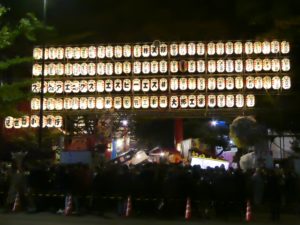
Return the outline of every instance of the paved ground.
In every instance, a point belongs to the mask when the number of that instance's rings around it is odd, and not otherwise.
[[[106,215],[105,217],[95,216],[85,215],[87,216],[68,216],[68,217],[61,215],[47,213],[27,214],[23,213],[19,213],[15,214],[10,213],[8,214],[0,214],[0,224],[3,225],[120,225],[155,225],[179,225],[183,224],[198,225],[237,225],[242,224],[244,225],[248,223],[242,221],[238,221],[233,219],[226,221],[193,219],[189,221],[185,221],[184,219],[172,220],[162,220],[150,218],[121,218],[114,215]],[[281,222],[272,223],[268,219],[268,215],[260,215],[256,220],[249,223],[254,225],[263,224],[280,224],[287,225],[291,224],[300,225],[300,218],[293,215],[283,215]]]

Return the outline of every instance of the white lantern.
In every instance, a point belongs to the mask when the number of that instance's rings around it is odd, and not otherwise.
[[[47,115],[46,118],[46,125],[49,129],[50,128],[54,127],[55,121],[55,117],[52,115]]]
[[[148,92],[150,89],[150,83],[149,79],[143,79],[142,82],[142,91],[144,92]]]
[[[115,46],[114,49],[114,54],[115,58],[121,58],[123,54],[123,51],[122,46]]]
[[[264,59],[263,62],[263,70],[266,71],[270,71],[271,69],[271,60],[269,59]]]
[[[150,107],[153,108],[158,108],[158,96],[151,96],[150,99]]]
[[[132,83],[132,87],[134,92],[137,92],[141,90],[141,80],[139,79],[133,79]]]
[[[290,60],[287,58],[285,58],[281,60],[281,65],[282,71],[289,71],[290,69]]]
[[[198,42],[196,46],[196,49],[197,55],[203,56],[205,53],[205,44],[201,42]]]
[[[95,46],[90,46],[88,49],[88,56],[91,60],[92,59],[96,58],[97,50]]]
[[[274,76],[272,79],[272,88],[275,90],[277,90],[281,88],[281,80],[279,76]]]
[[[189,60],[188,63],[188,72],[190,73],[194,73],[196,70],[196,62],[193,60]]]
[[[178,45],[174,43],[175,44],[171,44],[170,47],[170,55],[173,56],[177,56],[178,54]]]
[[[133,108],[137,109],[141,108],[141,97],[137,96],[134,96],[133,99]]]
[[[33,66],[32,73],[34,76],[38,76],[42,74],[42,65],[38,64],[34,64]]]
[[[235,85],[236,89],[242,89],[243,87],[243,77],[239,76],[235,77]]]
[[[83,59],[87,59],[89,56],[89,49],[86,47],[82,47],[81,50],[81,58]]]
[[[141,72],[141,62],[137,61],[136,60],[133,64],[133,73],[136,74],[140,74]]]
[[[245,43],[245,53],[248,55],[253,53],[253,43],[249,41]]]
[[[73,94],[74,93],[79,93],[80,91],[80,82],[78,80],[74,80],[72,81],[71,82],[71,86]]]
[[[270,89],[272,86],[272,80],[270,76],[265,76],[263,79],[263,88],[266,89]]]
[[[161,78],[159,81],[159,87],[160,91],[166,91],[168,88],[168,80],[165,78]]]
[[[150,83],[151,89],[150,87],[151,91],[156,92],[154,91],[158,91],[159,86],[159,82],[158,79],[155,78],[151,79]]]
[[[179,81],[179,89],[182,90],[187,90],[188,83],[187,82],[187,78],[180,78]]]
[[[245,61],[246,67],[246,72],[252,72],[254,68],[254,64],[253,59],[248,59]]]
[[[225,70],[225,61],[223,60],[218,60],[217,63],[217,70],[219,73],[223,73]]]
[[[87,85],[88,88],[88,92],[93,93],[96,91],[96,81],[94,80],[88,80]]]
[[[81,65],[77,63],[73,64],[73,75],[75,76],[79,76],[81,72]]]
[[[241,59],[237,59],[236,61],[235,59],[235,70],[238,74],[239,73],[243,72],[243,61]]]
[[[13,127],[16,129],[18,129],[22,127],[22,119],[20,118],[14,118],[13,123]]]
[[[211,77],[212,78],[208,78],[208,89],[211,90],[215,90],[216,86],[216,79]]]
[[[81,55],[81,48],[77,47],[75,47],[73,48],[74,54],[73,58],[76,59],[80,59]]]
[[[48,74],[52,76],[54,76],[56,73],[56,64],[52,63],[51,62],[48,66]]]
[[[44,93],[47,93],[48,91],[48,82],[46,80],[44,83],[44,88],[43,89]]]
[[[127,58],[131,56],[131,46],[129,45],[124,45],[123,48],[123,56]]]
[[[278,72],[280,69],[280,60],[278,59],[272,59],[271,64],[272,64],[271,67],[273,72]]]
[[[162,108],[166,108],[168,105],[168,101],[167,96],[160,96],[159,99],[159,107]]]
[[[115,80],[114,81],[114,91],[118,92],[122,91],[122,80],[118,79],[117,79]]]
[[[49,49],[48,48],[44,48],[44,59],[47,60],[49,59]]]
[[[111,109],[112,107],[113,100],[112,97],[105,97],[104,100],[104,108],[107,109]]]
[[[142,104],[142,108],[146,109],[149,108],[149,97],[148,96],[144,96],[141,98]]]
[[[43,49],[41,48],[34,48],[33,53],[33,57],[35,60],[39,60],[42,59],[43,55]]]
[[[72,47],[66,47],[65,50],[65,57],[68,59],[72,59],[74,55],[74,51]]]
[[[73,65],[69,63],[68,63],[66,64],[65,65],[65,69],[64,67],[65,71],[65,73],[68,77],[69,76],[73,74]]]
[[[114,66],[114,73],[118,75],[122,74],[122,72],[123,64],[120,62],[116,62]]]
[[[158,73],[158,69],[159,65],[157,61],[151,61],[151,73],[155,74]]]
[[[32,83],[31,87],[32,85],[31,89],[33,93],[40,93],[41,89],[41,83],[39,82],[34,82],[36,83]]]
[[[217,80],[217,89],[220,90],[224,90],[225,88],[225,79],[222,77],[218,77]]]
[[[33,128],[35,128],[39,126],[39,116],[35,115],[32,115],[30,119],[30,126]]]
[[[55,89],[56,89],[55,85],[55,81],[48,81],[48,93],[55,93]]]
[[[160,44],[160,55],[163,56],[167,56],[168,52],[168,47],[165,43],[161,43],[163,44]]]
[[[80,92],[82,93],[86,93],[88,90],[88,82],[85,80],[81,80],[80,83]]]
[[[208,95],[208,107],[212,108],[216,106],[216,96],[214,95]]]
[[[25,128],[29,127],[29,123],[30,121],[29,116],[22,116],[21,118],[17,118],[13,119],[13,122],[12,120],[14,127],[15,128]],[[8,125],[10,124],[8,123],[7,123]],[[6,122],[8,122],[7,120]]]
[[[226,98],[226,107],[232,108],[233,106],[234,108],[235,98],[234,100],[234,95],[227,95]]]
[[[63,99],[59,98],[55,100],[55,110],[62,110],[63,108]]]
[[[56,64],[56,69],[55,73],[56,75],[60,75],[60,76],[64,74],[64,64],[60,63]]]
[[[126,93],[127,92],[131,91],[131,80],[129,79],[124,79],[123,82],[123,89]]]
[[[63,59],[64,57],[64,48],[60,47],[58,48],[57,49],[57,59]]]
[[[198,95],[197,98],[197,107],[202,108],[204,108],[206,104],[206,99],[204,95]]]
[[[159,69],[160,73],[166,73],[168,70],[168,65],[167,61],[162,60],[162,61],[159,62]]]
[[[234,53],[237,54],[242,54],[243,50],[243,44],[240,42],[235,42],[234,45]]]
[[[249,89],[253,89],[255,87],[255,83],[254,78],[253,76],[249,76],[247,77],[246,78],[246,88]]]
[[[55,116],[54,119],[54,127],[59,128],[60,126],[61,128],[63,124],[63,120],[62,116]]]
[[[187,54],[187,45],[184,43],[180,43],[179,46],[179,55],[183,56]]]
[[[179,101],[178,96],[172,96],[171,95],[169,104],[171,108],[178,108],[179,104]]]
[[[260,59],[255,59],[254,62],[254,70],[258,72],[262,70],[262,60]]]
[[[121,109],[122,105],[122,98],[120,97],[115,97],[114,100],[114,108],[117,109]]]
[[[89,63],[87,66],[87,74],[91,76],[94,76],[96,73],[96,67],[95,63]]]
[[[196,107],[197,99],[196,101],[196,96],[194,95],[189,95],[188,98],[188,107],[191,108],[195,108]]]
[[[214,55],[216,51],[215,44],[213,42],[209,42],[207,45],[207,51],[208,55]]]
[[[105,56],[108,58],[112,58],[114,55],[114,50],[113,46],[108,45],[108,46],[105,47]]]
[[[194,43],[188,43],[187,47],[188,51],[188,55],[195,55],[196,53],[196,44]]]
[[[108,75],[112,75],[113,73],[113,63],[106,63],[105,66],[105,74]]]
[[[113,80],[108,79],[106,80],[105,81],[105,92],[112,92],[113,90]]]
[[[214,60],[209,60],[208,63],[208,72],[210,73],[214,73],[216,70],[216,61]]]
[[[182,97],[181,95],[179,99],[180,103],[180,108],[187,108],[188,106],[188,97],[186,95],[182,95]]]
[[[197,82],[196,78],[188,78],[188,89],[191,90],[195,90],[197,86]]]
[[[226,89],[228,90],[232,90],[234,87],[234,78],[232,77],[226,77]]]
[[[170,64],[170,69],[171,73],[177,73],[178,71],[178,62],[176,61],[171,61]]]
[[[127,61],[126,60],[123,64],[123,72],[126,74],[130,74],[131,72],[131,63]]]
[[[135,58],[141,57],[142,53],[142,47],[139,45],[135,45],[133,49],[133,54]]]
[[[262,53],[265,54],[270,54],[271,49],[271,45],[270,42],[266,41],[265,40],[262,44]]]
[[[36,98],[32,98],[31,101],[31,109],[34,110],[39,110],[40,108],[40,99]]]
[[[206,89],[206,85],[205,78],[197,78],[197,89],[202,91]]]
[[[261,77],[255,77],[255,88],[258,89],[262,89],[263,86],[263,82]]]
[[[227,55],[229,55],[233,54],[234,48],[234,44],[231,42],[226,42],[225,47],[225,51]]]
[[[254,42],[254,53],[257,54],[261,54],[262,50],[262,43],[258,41],[256,42]]]
[[[103,109],[104,107],[104,98],[102,97],[97,97],[96,100],[96,108],[99,109]]]
[[[149,74],[150,72],[150,63],[148,61],[144,61],[142,64],[142,70],[143,74]]]
[[[228,73],[232,73],[234,70],[234,64],[233,60],[229,60],[231,59],[227,60],[226,61],[226,72]]]
[[[81,70],[80,68],[81,74],[82,75],[84,76],[88,74],[88,64],[86,63],[82,63],[81,66]]]
[[[96,89],[97,87],[97,92],[101,92],[100,93],[104,92],[105,89],[104,82],[103,80],[98,80],[97,82],[97,86]]]
[[[106,52],[106,50],[104,46],[98,46],[97,53],[98,58],[102,59],[105,58]]]
[[[246,98],[246,103],[247,107],[254,107],[255,105],[255,96],[251,94],[249,95],[247,95]]]
[[[131,108],[131,98],[132,97],[127,96],[123,97],[123,105],[124,109],[128,109]]]
[[[224,43],[220,42],[219,41],[216,45],[216,51],[217,55],[223,55],[224,53]]]
[[[55,99],[53,98],[48,98],[47,101],[47,109],[50,110],[54,110],[55,108]]]
[[[236,106],[239,108],[243,107],[244,105],[244,96],[241,94],[237,94],[235,97]]]
[[[53,47],[50,47],[49,50],[49,59],[53,60],[57,58],[57,49]]]
[[[148,45],[143,45],[142,48],[142,56],[145,57],[149,57],[150,55],[150,46]]]
[[[280,45],[279,41],[277,41],[275,40],[271,42],[271,52],[275,54],[276,54],[280,52]]]
[[[286,41],[282,41],[281,44],[281,52],[282,54],[286,54],[290,52],[290,46],[289,42]]]
[[[225,95],[218,95],[217,98],[217,105],[220,109],[221,108],[225,107],[225,103],[226,103],[225,99],[226,99]]]
[[[64,109],[68,110],[72,108],[72,104],[73,102],[71,98],[64,98]]]
[[[286,90],[291,88],[291,78],[288,76],[283,76],[282,79],[282,88]]]
[[[9,116],[7,117],[6,117],[4,122],[6,130],[7,129],[11,129],[13,126],[14,118],[10,116]]]
[[[197,63],[197,72],[202,73],[204,73],[206,70],[205,61],[203,60],[198,60]]]

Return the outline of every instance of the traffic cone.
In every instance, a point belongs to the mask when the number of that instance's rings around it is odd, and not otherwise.
[[[65,204],[64,215],[68,216],[69,215],[71,214],[72,210],[72,197],[71,195],[67,195],[65,200]]]
[[[246,218],[245,218],[247,222],[250,222],[252,218],[251,205],[249,200],[247,201],[246,212]]]
[[[191,218],[191,202],[189,197],[188,196],[187,200],[185,214],[185,219],[187,219],[187,220]]]
[[[20,198],[19,193],[16,193],[16,195],[13,207],[12,211],[15,212],[19,211],[20,209]]]
[[[132,208],[131,203],[131,196],[128,196],[126,207],[126,212],[125,216],[128,217],[131,213]]]

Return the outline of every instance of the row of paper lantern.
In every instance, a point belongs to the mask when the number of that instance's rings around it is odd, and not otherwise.
[[[255,103],[255,96],[251,94],[245,96],[241,94],[233,95],[225,95],[222,94],[218,95],[189,95],[161,96],[135,96],[131,97],[129,96],[119,97],[121,96],[113,97],[109,96],[105,97],[89,97],[57,98],[46,98],[43,107],[44,110],[78,110],[101,109],[142,109],[173,108],[203,108],[207,106],[212,108],[217,107],[236,107],[240,108],[245,106],[250,107],[254,107]],[[40,100],[34,97],[31,101],[31,106],[32,110],[40,110]]]
[[[273,41],[254,41],[256,42],[248,41],[243,43],[239,41],[231,42],[210,42],[206,44],[202,42],[194,43],[195,42],[184,43],[186,42],[178,43],[173,43],[168,45],[165,43],[151,44],[153,45],[145,44],[137,44],[132,46],[127,44],[123,46],[119,45],[114,46],[110,45],[104,46],[105,45],[84,47],[53,47],[45,48],[45,60],[68,59],[89,59],[101,58],[99,59],[108,58],[126,58],[133,57],[137,58],[144,57],[144,58],[162,56],[160,57],[171,56],[184,56],[188,55],[192,56],[197,55],[202,56],[206,54],[209,55],[216,55],[248,54],[277,54],[279,53],[286,54],[290,52],[290,44],[286,41],[282,41],[280,42],[275,40]],[[34,59],[39,60],[43,58],[43,48],[34,48],[33,53]]]
[[[13,128],[17,129],[24,128],[35,128],[40,126],[40,117],[37,115],[33,115],[29,116],[24,116],[17,118],[12,117],[10,116],[6,117],[4,122],[5,128],[9,129]],[[43,127],[47,127],[51,128],[56,127],[54,128],[59,128],[63,126],[63,120],[62,116],[46,115],[48,116],[43,116]]]
[[[199,61],[191,60],[187,61],[183,60],[179,61],[171,61],[169,65],[167,61],[159,61],[161,62],[153,61],[152,62],[146,61],[142,62],[136,61],[132,63],[127,61],[126,62],[106,63],[101,62],[96,64],[94,63],[76,63],[72,64],[70,63],[64,64],[60,63],[56,64],[54,63],[46,64],[44,70],[44,76],[52,75],[64,75],[84,76],[104,75],[137,74],[149,74],[166,73],[170,70],[171,73],[185,72],[192,73],[221,73],[244,72],[253,72],[268,71],[277,72],[281,70],[285,72],[290,70],[290,60],[287,58],[281,59],[257,59],[247,59],[244,61],[240,59],[234,60],[229,59],[227,60],[208,60],[207,62],[204,60],[197,60]],[[32,72],[34,76],[38,76],[42,75],[42,64],[34,64]]]
[[[101,80],[82,80],[50,81],[45,81],[44,86],[44,93],[53,93],[57,94],[68,93],[91,93],[129,92],[133,91],[134,92],[153,92],[160,91],[164,92],[169,90],[174,91],[180,90],[181,91],[192,90],[190,91],[198,90],[202,91],[207,89],[210,90],[224,90],[243,89],[244,87],[248,89],[271,89],[278,90],[281,88],[286,90],[291,88],[291,80],[289,76],[285,76],[281,77],[277,76],[269,77],[271,76],[249,76],[245,77],[239,76],[234,77],[229,77],[191,78],[193,77],[188,78],[184,77],[178,78],[173,77],[169,79],[163,78],[141,79],[119,79],[111,80],[113,79]],[[41,89],[41,82],[38,81],[32,84],[32,93],[40,93]]]

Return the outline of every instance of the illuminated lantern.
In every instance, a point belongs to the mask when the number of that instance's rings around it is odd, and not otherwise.
[[[187,78],[180,78],[179,81],[179,89],[182,90],[187,90],[187,86],[188,86],[187,82]]]
[[[31,87],[32,85],[31,89],[33,93],[39,93],[41,90],[41,83],[39,82],[34,82],[36,83],[32,83]]]
[[[290,49],[290,45],[289,42],[285,41],[282,41],[281,44],[281,53],[284,54],[285,54],[289,53]]]
[[[239,76],[238,75],[235,79],[235,85],[236,89],[242,89],[243,87],[243,77]]]
[[[226,42],[225,45],[225,51],[227,55],[229,55],[233,54],[234,48],[234,44],[231,42]]]
[[[264,59],[263,62],[263,70],[266,71],[270,71],[271,69],[271,60],[269,59]]]
[[[260,59],[255,59],[254,62],[254,70],[257,71],[261,71],[262,69],[262,60]]]
[[[56,73],[55,71],[56,74],[61,76],[62,75],[64,74],[64,64],[60,63],[59,62],[56,66]]]
[[[88,107],[88,109],[94,109],[96,105],[96,102],[95,97],[88,97],[88,103],[87,101]]]
[[[237,54],[242,54],[243,50],[243,44],[240,42],[235,42],[234,45],[234,53]]]
[[[108,45],[108,46],[105,47],[105,56],[108,58],[112,58],[114,55],[114,50],[113,46]]]
[[[197,72],[202,73],[204,73],[206,69],[205,62],[204,60],[198,60],[197,63]]]
[[[104,107],[104,98],[102,97],[97,97],[96,100],[96,108],[99,109],[103,109]]]
[[[22,116],[21,121],[21,126],[22,128],[26,128],[29,127],[30,120],[29,116]]]
[[[178,78],[171,78],[170,83],[170,87],[172,91],[174,91],[178,90],[179,85],[178,82]]]
[[[48,72],[49,70],[48,74],[52,76],[55,75],[56,71],[56,65],[54,63],[50,63],[48,66]]]
[[[55,99],[53,98],[48,98],[47,103],[47,109],[50,110],[54,110],[55,108]]]
[[[122,106],[122,98],[120,97],[115,97],[114,100],[114,108],[116,109],[120,109]]]
[[[64,67],[65,71],[65,73],[68,77],[69,76],[73,74],[73,65],[69,63],[68,63],[66,64],[65,65],[65,69]]]
[[[178,45],[174,43],[175,44],[171,44],[170,47],[170,55],[173,56],[177,56],[178,54]]]
[[[88,49],[88,56],[91,60],[92,59],[96,58],[97,52],[97,50],[95,46],[90,46]]]
[[[257,54],[261,54],[262,50],[262,46],[261,42],[257,41],[258,42],[254,42],[254,53]]]
[[[158,96],[151,96],[150,99],[150,107],[153,108],[158,108]]]
[[[266,75],[263,79],[263,88],[266,89],[270,89],[272,86],[272,81],[271,77],[267,76]]]
[[[122,91],[122,80],[118,79],[117,78],[114,82],[114,91],[118,92]]]
[[[253,89],[255,85],[254,77],[250,76],[246,77],[246,88],[249,89]]]
[[[234,95],[227,95],[226,98],[226,107],[232,108],[233,106],[234,108],[234,101],[235,103]]]
[[[123,72],[126,74],[130,74],[131,72],[131,63],[127,61],[126,60],[123,64]]]
[[[205,44],[201,42],[198,42],[196,45],[196,49],[197,55],[200,55],[201,56],[205,54]]]
[[[133,88],[132,86],[134,92],[137,92],[141,90],[141,80],[139,79],[133,79],[132,84]]]
[[[124,45],[123,48],[123,56],[127,58],[131,56],[131,46],[129,45]]]
[[[72,104],[73,102],[71,98],[64,98],[64,109],[68,110],[72,108]]]
[[[154,78],[153,79],[152,78],[150,82],[151,90],[152,91],[158,91],[159,86],[159,82],[158,79]]]
[[[159,107],[162,108],[166,108],[168,105],[168,101],[167,96],[160,96],[159,99]]]
[[[178,96],[172,96],[171,95],[169,104],[171,108],[178,108],[179,102]]]
[[[214,55],[216,51],[215,46],[216,45],[212,42],[209,42],[207,45],[207,51],[208,55]]]
[[[274,76],[272,79],[272,88],[275,90],[277,90],[281,88],[281,80],[279,76]]]
[[[116,62],[114,66],[115,74],[119,75],[123,73],[122,72],[123,64],[120,62]]]
[[[43,49],[41,48],[34,48],[33,53],[33,57],[35,60],[39,60],[43,58]]]
[[[206,104],[206,100],[204,95],[198,95],[197,98],[197,106],[200,108],[204,108]]]
[[[225,88],[225,79],[222,77],[218,77],[217,80],[217,89],[220,90],[224,90]]]
[[[104,87],[104,80],[97,80],[97,92],[101,92],[100,93],[104,92],[105,88]]]
[[[133,53],[134,57],[139,58],[137,57],[141,57],[142,53],[142,47],[139,45],[135,45],[133,49]]]
[[[105,91],[108,92],[112,92],[113,90],[113,81],[109,79],[105,80]]]
[[[123,82],[123,89],[125,92],[129,92],[131,89],[131,80],[129,79],[124,79]]]
[[[123,54],[123,51],[122,46],[115,46],[114,49],[114,54],[115,58],[121,58]]]
[[[271,52],[275,54],[276,54],[280,52],[280,45],[279,41],[277,41],[275,40],[271,42]]]
[[[158,65],[159,65],[157,61],[152,61],[151,64],[151,73],[155,73],[153,74],[158,73]]]
[[[142,48],[142,56],[145,57],[149,57],[150,55],[150,46],[148,45],[143,45]]]
[[[168,88],[168,80],[165,78],[161,78],[159,81],[159,85],[160,91],[166,91]]]
[[[142,70],[143,74],[147,74],[150,73],[150,63],[148,61],[144,61],[142,64]]]
[[[285,58],[281,60],[281,65],[282,71],[289,71],[290,69],[290,60],[287,58]]]
[[[280,60],[278,59],[272,59],[271,64],[272,64],[271,67],[273,72],[278,72],[280,69]]]
[[[144,96],[141,98],[142,102],[142,108],[149,108],[149,97],[148,96]]]
[[[57,58],[57,49],[53,47],[50,47],[49,50],[49,59],[53,60]]]
[[[234,64],[233,60],[229,60],[231,59],[227,60],[226,61],[226,72],[230,73],[233,72],[234,68]]]
[[[263,82],[261,77],[255,77],[255,82],[254,80],[255,84],[255,88],[258,89],[262,89],[263,85]]]
[[[81,74],[81,75],[85,75],[83,76],[87,75],[88,71],[88,64],[86,63],[82,63],[81,66],[81,70],[80,68]]]
[[[30,126],[33,128],[35,128],[39,126],[39,116],[35,115],[32,115],[30,119]]]
[[[104,108],[107,109],[111,109],[112,107],[113,100],[112,97],[105,97],[104,100]]]
[[[178,71],[178,62],[176,61],[171,61],[170,64],[170,69],[171,73],[177,73]]]
[[[187,45],[184,43],[180,43],[179,46],[179,55],[181,55],[182,56],[187,54]]]
[[[214,95],[208,95],[208,100],[207,98],[208,103],[208,107],[212,108],[216,106],[216,96]]]
[[[64,48],[60,47],[58,48],[57,49],[57,59],[63,59],[64,57]]]
[[[98,58],[102,59],[105,58],[106,52],[106,50],[104,46],[98,46],[97,53]]]
[[[248,72],[252,72],[254,68],[254,64],[253,59],[248,59],[245,61],[246,67],[246,71]]]
[[[232,77],[226,77],[226,89],[229,90],[233,90],[234,86],[234,78]]]
[[[137,96],[134,96],[133,99],[133,108],[137,109],[141,108],[141,97]]]
[[[189,60],[188,63],[188,72],[190,73],[194,73],[196,70],[196,62],[193,60]]]
[[[48,89],[48,82],[46,80],[44,83],[44,88],[43,89],[44,93],[47,93]]]
[[[73,65],[73,75],[75,76],[79,76],[81,72],[81,68],[80,64],[76,63],[74,64]]]
[[[163,44],[160,44],[160,55],[163,56],[167,56],[168,52],[168,47],[165,43],[161,43]]]
[[[247,95],[246,98],[246,103],[247,107],[254,107],[255,105],[255,96],[251,94],[249,95]]]
[[[244,96],[241,94],[237,94],[235,97],[235,102],[237,107],[240,108],[244,106]]]
[[[289,76],[285,76],[283,77],[282,78],[282,88],[286,90],[291,88],[291,78]]]
[[[184,60],[180,60],[179,63],[179,71],[182,72],[182,73],[187,71],[188,67],[188,63]]]
[[[86,93],[88,89],[88,84],[86,80],[81,80],[80,83],[79,88],[80,86],[80,92],[82,93]]]
[[[194,95],[189,95],[188,98],[188,104],[189,108],[195,108],[196,107],[197,99],[196,101],[196,96]]]
[[[55,89],[56,89],[55,85],[56,85],[55,81],[48,81],[48,93],[55,93]]]
[[[214,73],[216,70],[216,61],[214,60],[209,60],[208,63],[208,72],[210,73]]]
[[[217,55],[223,55],[224,53],[224,43],[220,42],[219,41],[216,45],[216,51]]]
[[[243,61],[239,59],[235,60],[235,72],[238,72],[239,73],[243,71]]]
[[[74,54],[73,58],[76,59],[80,59],[81,55],[81,48],[77,47],[74,47],[73,50],[74,50]]]
[[[143,79],[142,82],[142,91],[144,92],[148,92],[150,89],[150,81],[147,79]]]
[[[167,61],[163,61],[165,60],[159,62],[159,69],[160,73],[166,73],[168,70],[168,65]]]
[[[225,61],[223,60],[218,60],[217,63],[217,70],[219,73],[223,73],[225,70]]]
[[[13,127],[14,118],[10,116],[9,116],[7,117],[6,117],[4,122],[5,126],[5,128],[10,129]]]
[[[248,55],[253,53],[253,43],[249,41],[245,43],[245,53]]]
[[[197,89],[202,91],[206,89],[206,85],[205,78],[197,78]]]
[[[62,116],[55,116],[54,119],[54,127],[59,128],[60,126],[61,128],[63,124],[63,120]]]
[[[89,56],[89,49],[86,47],[82,47],[81,50],[81,58],[83,59],[87,59]]]
[[[68,59],[72,59],[74,55],[74,51],[72,47],[66,47],[65,50],[65,57]]]
[[[88,92],[92,93],[96,91],[96,81],[94,80],[88,80],[87,82],[87,86]]]
[[[75,93],[79,93],[79,81],[75,80],[73,82],[69,80],[66,80],[64,84],[64,92],[67,93],[71,93],[71,92]]]
[[[131,98],[132,97],[127,96],[123,97],[123,105],[124,109],[128,109],[131,108]]]
[[[46,48],[44,50],[44,58],[45,60],[49,59],[49,50],[50,49]]]
[[[188,89],[191,90],[195,90],[197,85],[197,83],[196,78],[188,78]]]
[[[150,48],[151,52],[150,53],[152,57],[154,57],[158,56],[159,50],[159,46],[153,45],[151,45]]]
[[[59,98],[57,100],[56,98],[55,105],[55,110],[62,110],[63,108],[63,99]]]
[[[136,60],[133,64],[133,73],[136,74],[140,74],[141,72],[141,62],[137,61]]]
[[[96,73],[96,67],[95,63],[89,63],[87,66],[87,74],[91,76],[94,76]]]
[[[266,41],[265,40],[262,44],[262,53],[265,54],[270,54],[271,49],[271,45],[270,42]]]
[[[46,118],[46,125],[49,129],[50,128],[54,127],[55,119],[56,118],[52,115],[47,115]]]
[[[211,77],[212,78],[208,78],[208,89],[211,90],[215,90],[216,86],[216,79]]]
[[[226,103],[225,99],[225,95],[218,95],[217,98],[217,105],[220,109],[221,108],[225,107],[225,103]]]
[[[42,65],[38,64],[34,64],[33,66],[32,73],[34,76],[38,76],[42,74]]]
[[[194,43],[189,43],[187,46],[188,51],[188,55],[195,55],[196,53],[196,44]]]
[[[31,101],[31,109],[34,110],[39,110],[40,108],[40,99],[36,98],[32,98]]]
[[[106,63],[105,66],[105,74],[108,75],[112,75],[113,73],[113,64],[111,63]]]
[[[180,108],[187,108],[188,106],[188,97],[186,95],[182,95],[182,97],[181,95],[179,99],[180,103]]]

